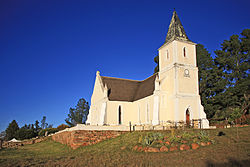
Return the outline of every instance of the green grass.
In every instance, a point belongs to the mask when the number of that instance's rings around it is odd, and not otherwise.
[[[144,135],[149,132],[136,132],[124,134],[114,139],[107,140],[91,146],[82,147],[75,150],[49,139],[43,142],[31,145],[27,145],[17,149],[4,149],[0,150],[0,166],[247,166],[250,162],[250,127],[245,127],[241,128],[238,128],[238,133],[239,139],[237,136],[237,128],[226,129],[206,130],[209,135],[215,142],[215,144],[197,149],[198,150],[179,151],[163,153],[148,153],[132,151],[133,146],[138,143],[139,136]],[[223,136],[217,136],[219,131],[222,131],[227,135]],[[165,135],[171,135],[171,131],[164,131]],[[196,132],[200,130],[186,130],[192,133],[192,131]],[[121,150],[122,146],[126,146],[125,150]],[[182,133],[179,129],[175,134]]]

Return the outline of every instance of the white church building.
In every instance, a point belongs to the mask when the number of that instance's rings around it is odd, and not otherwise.
[[[96,73],[96,78],[93,93],[91,99],[91,104],[87,122],[87,124],[94,125],[123,125],[128,126],[130,123],[134,125],[158,125],[168,121],[177,122],[183,121],[187,125],[192,124],[192,120],[200,120],[199,125],[203,128],[208,128],[209,124],[200,99],[198,77],[198,69],[196,59],[196,44],[189,40],[177,15],[176,11],[174,11],[169,27],[165,42],[158,50],[159,52],[159,72],[141,81],[102,76],[98,70]]]

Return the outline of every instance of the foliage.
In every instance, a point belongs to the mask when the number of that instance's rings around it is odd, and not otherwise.
[[[230,121],[228,122],[233,122],[235,124],[239,122],[236,122],[236,119],[240,118],[242,114],[241,110],[239,109],[241,108],[235,108],[234,110],[230,115],[228,120]]]
[[[152,133],[148,133],[148,134],[144,136],[142,140],[139,138],[139,141],[142,141],[142,145],[144,145],[149,146],[153,144],[153,142],[157,141],[158,140],[162,140],[164,137],[164,135],[160,133],[156,132]]]
[[[0,139],[4,140],[3,139],[5,138],[6,134],[5,130],[4,132],[3,130],[0,134]]]
[[[202,130],[202,132],[201,130],[198,136],[198,138],[201,140],[199,141],[206,142],[210,141],[209,134],[205,131]]]
[[[199,71],[198,70],[199,82],[199,92],[201,96],[201,100],[203,107],[204,105],[204,110],[207,115],[208,119],[209,118],[213,117],[216,111],[221,109],[222,108],[220,104],[221,93],[224,91],[224,87],[226,86],[226,82],[223,78],[223,71],[216,66],[211,55],[203,45],[199,44],[196,46],[197,60],[197,64]]]
[[[154,74],[155,73],[159,72],[159,53],[154,59],[154,61],[157,65],[154,70]]]
[[[65,122],[71,127],[76,125],[77,124],[85,124],[87,117],[87,116],[89,112],[89,105],[87,101],[83,98],[80,98],[75,108],[70,108],[69,111],[68,118],[65,119]]]
[[[69,126],[64,124],[62,124],[57,127],[58,131],[65,130],[63,129],[69,128]]]
[[[249,53],[250,45],[249,47],[250,39],[250,29],[246,29],[241,33],[242,37],[241,38],[237,35],[232,35],[229,40],[224,40],[221,46],[221,50],[215,50],[216,55],[215,62],[216,66],[223,71],[224,76],[224,80],[225,80],[227,84],[224,88],[223,93],[219,101],[222,109],[218,112],[227,112],[229,108],[239,108],[248,110],[249,106],[249,102],[250,80],[249,74],[250,72],[250,58]]]
[[[29,129],[21,128],[16,132],[16,138],[20,140],[28,139],[32,138],[36,136],[36,134],[33,129]]]
[[[41,129],[43,130],[39,131],[38,135],[41,136],[45,136],[46,131],[47,131],[47,135],[48,135],[52,133],[58,132],[58,129],[56,128],[47,128],[45,129]]]
[[[16,137],[16,133],[19,129],[19,127],[16,121],[14,119],[8,126],[6,130],[5,129],[6,135],[6,140],[10,140]]]
[[[188,140],[193,138],[194,134],[189,132],[189,133],[185,131],[184,133],[183,131],[182,138]]]
[[[169,139],[170,142],[176,144],[177,143],[181,143],[181,138],[176,136],[171,136]]]
[[[41,129],[41,127],[39,125],[39,121],[37,119],[35,122],[34,128],[36,129],[34,129],[36,134],[38,134]]]
[[[43,117],[41,121],[41,128],[44,129],[48,128],[48,123],[46,123],[46,116],[43,116]]]

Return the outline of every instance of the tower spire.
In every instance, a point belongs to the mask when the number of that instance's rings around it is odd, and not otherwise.
[[[178,16],[175,10],[175,8],[173,14],[173,15],[170,23],[167,35],[166,40],[165,42],[169,42],[176,39],[187,41],[190,41],[187,36],[184,29]]]

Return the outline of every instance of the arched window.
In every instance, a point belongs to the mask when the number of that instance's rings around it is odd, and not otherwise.
[[[119,106],[118,111],[118,124],[121,125],[122,124],[121,117],[121,106]]]
[[[186,57],[186,48],[184,46],[183,51],[183,56]]]

